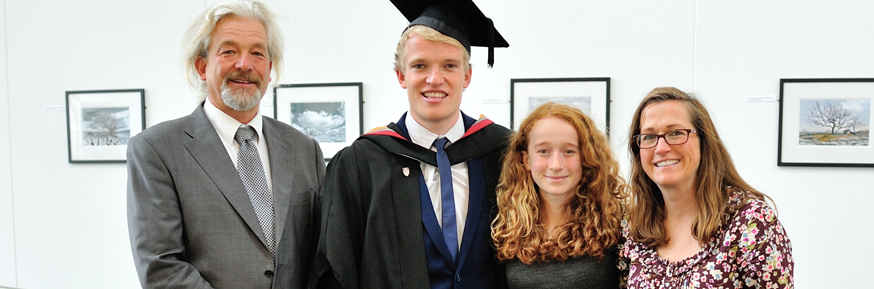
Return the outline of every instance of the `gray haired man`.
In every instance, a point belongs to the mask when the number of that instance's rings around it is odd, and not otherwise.
[[[190,84],[201,91],[202,101],[190,115],[155,125],[132,138],[128,148],[128,221],[132,251],[142,288],[301,288],[305,284],[319,227],[320,190],[324,176],[325,166],[321,150],[317,142],[289,126],[259,114],[259,104],[271,80],[271,71],[278,77],[282,60],[283,42],[272,13],[260,2],[244,1],[221,3],[201,14],[189,30],[184,51]]]

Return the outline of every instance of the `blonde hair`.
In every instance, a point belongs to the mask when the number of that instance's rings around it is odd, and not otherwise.
[[[620,223],[627,194],[625,180],[620,176],[618,163],[614,158],[608,140],[591,119],[577,109],[561,104],[547,103],[536,109],[522,123],[519,131],[512,136],[504,159],[498,187],[498,216],[492,223],[492,238],[497,250],[498,260],[510,260],[515,258],[526,264],[555,260],[561,261],[573,257],[588,255],[601,258],[607,249],[617,244],[620,237]],[[527,150],[531,131],[538,121],[548,117],[555,117],[565,121],[575,128],[580,146],[580,156],[583,172],[575,197],[568,204],[569,222],[554,229],[554,239],[550,239],[546,231],[541,226],[541,203],[536,185],[530,173],[523,165],[523,152]]]
[[[284,45],[282,34],[275,20],[275,16],[261,1],[241,1],[220,3],[199,15],[189,28],[183,41],[184,68],[187,81],[191,87],[198,90],[200,99],[205,99],[207,94],[206,82],[202,81],[197,70],[196,62],[197,58],[207,59],[208,51],[211,40],[211,35],[218,22],[224,19],[236,17],[256,20],[263,24],[267,35],[268,55],[269,61],[273,64],[272,70],[275,75],[273,79],[277,81],[281,75]]]
[[[750,186],[739,175],[727,150],[721,140],[707,110],[697,98],[673,87],[659,87],[651,91],[636,108],[629,133],[629,141],[628,149],[631,156],[632,168],[630,179],[631,196],[634,201],[629,211],[630,230],[629,234],[633,240],[651,247],[667,244],[668,239],[664,230],[665,206],[661,191],[643,170],[639,148],[633,137],[641,132],[641,116],[647,106],[664,101],[677,101],[684,104],[700,141],[700,162],[696,176],[696,185],[697,215],[692,227],[692,234],[699,242],[708,242],[722,224],[724,213],[732,214],[739,208],[729,207],[728,202],[731,193],[727,189],[728,185],[746,192],[745,198],[764,200],[768,197]]]
[[[405,48],[409,39],[414,35],[426,40],[445,43],[452,45],[459,48],[464,51],[463,60],[465,66],[464,69],[466,70],[470,69],[470,54],[462,44],[457,40],[449,36],[445,35],[430,27],[422,25],[414,25],[407,28],[403,33],[399,41],[396,49],[395,58],[394,69],[402,73],[405,73],[405,69],[404,65],[406,61]]]

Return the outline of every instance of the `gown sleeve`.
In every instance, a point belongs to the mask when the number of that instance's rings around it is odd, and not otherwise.
[[[358,271],[361,261],[365,221],[365,197],[361,188],[358,161],[356,156],[359,152],[353,146],[341,150],[328,165],[323,190],[323,218],[318,258],[323,258],[323,267],[330,276],[322,276],[319,288],[329,288],[339,286],[348,289],[359,289],[358,279]]]

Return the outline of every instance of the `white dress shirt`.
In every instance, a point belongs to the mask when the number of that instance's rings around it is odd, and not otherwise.
[[[208,119],[215,129],[236,169],[237,166],[238,156],[240,145],[235,141],[234,137],[238,128],[243,124],[220,110],[207,99],[204,103],[203,108]],[[252,126],[256,130],[256,135],[253,139],[256,145],[262,164],[268,185],[268,189],[272,196],[272,180],[266,143],[263,139],[263,130],[262,132],[263,122],[259,109],[255,117],[246,125]]]
[[[460,249],[468,210],[469,196],[469,185],[468,166],[466,161],[458,164],[451,166],[451,173],[453,181],[453,191],[455,202],[456,218],[458,242],[458,249]],[[458,120],[445,135],[441,136],[429,131],[418,123],[408,114],[405,121],[412,142],[422,147],[437,151],[433,144],[434,140],[440,137],[446,137],[449,141],[447,148],[460,139],[464,134],[464,126],[460,111],[459,113]],[[442,228],[442,200],[439,171],[437,167],[420,161],[420,167],[427,186],[438,223]]]

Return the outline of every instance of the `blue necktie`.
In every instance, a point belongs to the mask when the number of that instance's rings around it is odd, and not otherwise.
[[[454,261],[457,253],[458,245],[456,214],[454,199],[453,184],[451,170],[451,166],[447,155],[444,149],[448,141],[446,138],[439,138],[434,141],[434,145],[437,149],[437,161],[440,178],[442,207],[442,228],[444,239],[451,255]]]

